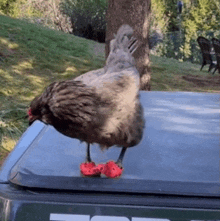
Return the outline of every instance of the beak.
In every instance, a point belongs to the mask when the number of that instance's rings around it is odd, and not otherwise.
[[[37,117],[33,116],[28,116],[29,124],[30,127],[34,121],[37,120]]]

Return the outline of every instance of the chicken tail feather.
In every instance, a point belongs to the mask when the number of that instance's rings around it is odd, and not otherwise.
[[[127,52],[128,51],[129,41],[133,34],[133,29],[128,25],[122,25],[119,29],[115,37],[110,43],[110,52],[114,52],[118,49],[122,49]]]

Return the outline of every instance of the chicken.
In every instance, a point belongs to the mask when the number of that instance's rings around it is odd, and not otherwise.
[[[122,25],[117,34],[110,44],[110,53],[107,59],[105,67],[96,71],[89,72],[75,79],[52,83],[46,89],[41,96],[35,98],[31,103],[29,111],[29,119],[30,125],[33,121],[38,120],[51,125],[59,132],[69,137],[75,138],[88,143],[87,152],[87,162],[81,165],[81,171],[83,175],[94,176],[104,174],[108,177],[119,177],[123,171],[122,162],[126,149],[135,146],[141,141],[144,127],[143,109],[139,99],[139,88],[140,76],[135,66],[135,62],[132,53],[136,50],[137,46],[132,37],[133,31],[131,27],[127,25]],[[112,161],[105,164],[96,166],[91,160],[90,153],[90,143],[98,143],[103,150],[114,145],[119,147],[123,147],[120,155],[116,163]]]

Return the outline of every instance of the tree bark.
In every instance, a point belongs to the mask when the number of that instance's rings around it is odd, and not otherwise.
[[[108,0],[108,7],[106,17],[107,26],[106,35],[106,40],[105,53],[107,58],[109,51],[109,46],[110,40],[112,40],[117,31],[121,25],[126,24],[130,25],[134,30],[134,36],[138,39],[139,43],[139,47],[134,54],[136,62],[136,66],[140,74],[140,80],[141,78],[140,86],[141,84],[140,90],[150,90],[150,81],[151,77],[149,63],[150,63],[149,58],[149,38],[150,16],[151,0]]]

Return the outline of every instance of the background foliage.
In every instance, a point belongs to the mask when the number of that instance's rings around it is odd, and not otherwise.
[[[181,61],[201,62],[201,57],[200,50],[196,41],[197,37],[201,35],[210,39],[213,37],[220,38],[220,0],[183,0],[184,4],[182,14],[178,14],[177,7],[177,0],[151,0],[152,4],[152,21],[150,39],[150,47],[153,48],[153,53],[157,55],[175,58]],[[106,25],[105,22],[105,17],[107,6],[107,0],[0,0],[0,11],[5,14],[13,17],[27,19],[33,22],[42,24],[49,27],[98,41],[104,42]]]
[[[27,20],[31,22],[43,25],[48,27],[66,32],[71,32],[71,24],[70,20],[65,14],[61,13],[61,10],[59,6],[61,1],[62,0],[1,0],[0,3],[0,12],[11,17],[18,18],[25,20]]]
[[[184,4],[183,11],[180,16],[177,12],[177,2],[168,0],[152,0],[152,9],[154,17],[153,20],[152,28],[155,32],[156,29],[162,36],[163,42],[159,44],[155,50],[155,54],[162,56],[171,57],[176,58],[182,61],[188,60],[192,62],[200,62],[201,60],[200,50],[196,41],[199,35],[210,39],[213,37],[220,38],[220,4],[219,0],[183,0]]]
[[[97,26],[97,29],[103,29],[104,26],[105,28],[105,13],[107,8],[107,4],[106,0],[87,0],[89,1],[81,0],[62,0],[60,6],[62,10],[62,12],[71,18],[71,22],[76,26],[85,25],[89,23]]]
[[[62,0],[60,4],[61,11],[67,16],[69,17],[72,25],[72,29],[74,34],[79,36],[84,37],[102,42],[106,41],[105,40],[105,30],[106,28],[105,17],[107,6],[107,1],[105,0],[90,0],[84,1],[86,0]]]

